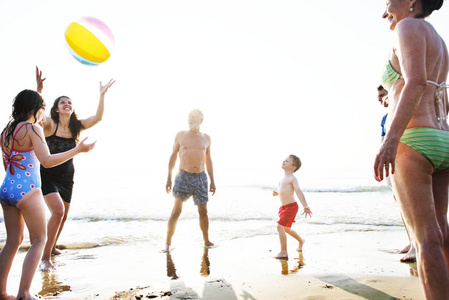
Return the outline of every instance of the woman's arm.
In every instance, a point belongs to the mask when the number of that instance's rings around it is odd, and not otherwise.
[[[85,142],[87,138],[84,139],[74,148],[65,152],[54,154],[50,154],[48,147],[45,141],[43,130],[40,126],[36,125],[30,125],[33,127],[28,132],[29,138],[37,158],[44,167],[47,168],[56,166],[68,160],[78,154],[83,152],[87,152],[91,151],[95,147],[95,143],[90,144],[86,144]]]
[[[37,92],[41,93],[42,95],[43,87],[44,87],[43,83],[46,79],[47,78],[42,78],[42,72],[36,65],[36,76]],[[44,128],[44,132],[47,132],[52,129],[52,119],[44,114],[42,120],[38,123]]]
[[[404,19],[396,25],[397,41],[396,55],[399,63],[401,73],[404,79],[404,85],[400,93],[396,108],[392,113],[392,119],[389,130],[386,135],[375,160],[374,169],[376,180],[382,181],[384,176],[384,167],[385,169],[385,175],[394,174],[397,149],[401,136],[415,113],[418,106],[427,87],[427,83],[426,64],[425,60],[426,56],[426,35],[424,32],[422,20],[410,19]]]
[[[115,80],[111,79],[106,85],[102,85],[101,81],[100,84],[100,98],[96,113],[96,114],[88,118],[84,119],[81,120],[81,122],[84,127],[84,129],[87,129],[92,127],[102,120],[102,119],[104,112],[104,103],[105,95],[108,90],[115,82]]]
[[[42,93],[43,87],[43,83],[46,79],[47,78],[42,78],[42,72],[36,65],[36,78],[37,88],[37,92]]]
[[[401,136],[415,113],[418,106],[427,87],[426,56],[426,36],[422,21],[413,19],[405,19],[399,23],[396,28],[397,34],[397,43],[396,54],[400,67],[401,72],[404,78],[404,85],[399,96],[397,107],[393,114],[389,132],[387,134],[388,138],[393,139],[398,143]]]

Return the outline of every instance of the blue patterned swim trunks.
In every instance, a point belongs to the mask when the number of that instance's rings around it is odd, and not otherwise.
[[[208,181],[207,176],[205,171],[198,173],[190,173],[183,170],[180,170],[176,177],[174,186],[173,191],[174,196],[179,198],[184,201],[188,199],[192,196],[196,205],[200,205],[208,202]]]

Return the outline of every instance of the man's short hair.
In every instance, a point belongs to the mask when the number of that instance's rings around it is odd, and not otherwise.
[[[301,160],[296,156],[292,154],[288,157],[292,158],[293,162],[293,166],[295,167],[294,173],[295,172],[301,167]]]
[[[191,115],[191,113],[195,113],[199,115],[201,119],[204,119],[204,116],[201,110],[197,109],[193,109],[190,113]]]

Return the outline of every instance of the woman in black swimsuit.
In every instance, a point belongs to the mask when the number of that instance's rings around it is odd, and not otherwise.
[[[52,254],[57,255],[61,252],[56,248],[56,244],[66,221],[70,205],[72,195],[74,171],[73,158],[56,167],[48,168],[41,167],[42,190],[46,204],[50,211],[51,215],[47,227],[47,240],[42,257],[41,270],[49,270],[55,268],[50,259]],[[96,124],[101,121],[104,110],[104,99],[107,91],[115,81],[111,79],[105,86],[100,83],[100,98],[96,114],[88,118],[79,120],[73,109],[72,102],[69,97],[63,96],[59,97],[55,100],[50,112],[50,117],[45,117],[42,123],[47,144],[52,154],[57,153],[64,152],[75,147],[78,141],[81,131],[92,127]],[[43,89],[43,83],[46,78],[42,78],[42,73],[36,66],[36,71],[37,91],[41,93]]]

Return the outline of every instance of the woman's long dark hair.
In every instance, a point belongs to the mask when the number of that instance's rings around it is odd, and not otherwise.
[[[41,95],[37,92],[32,90],[23,90],[16,96],[13,102],[12,114],[11,115],[10,120],[7,125],[2,132],[4,135],[3,143],[5,148],[9,149],[13,136],[15,130],[17,126],[20,122],[24,122],[28,120],[32,114],[35,120],[34,123],[38,122],[37,121],[37,113],[41,108],[45,109],[45,102]],[[33,131],[37,134],[34,129],[33,127]],[[21,144],[16,140],[19,145]]]
[[[422,18],[424,18],[429,16],[434,10],[438,10],[442,7],[444,0],[423,0],[421,1],[422,5],[422,13],[417,17]]]
[[[85,129],[75,112],[74,110],[70,117],[69,124],[69,128],[71,132],[72,136],[75,140],[77,142],[79,141],[79,137],[82,130]],[[57,112],[58,106],[60,99],[65,98],[69,99],[70,101],[70,98],[66,96],[60,96],[55,100],[53,105],[50,111],[50,116],[53,121],[57,124],[59,124],[59,113]]]

